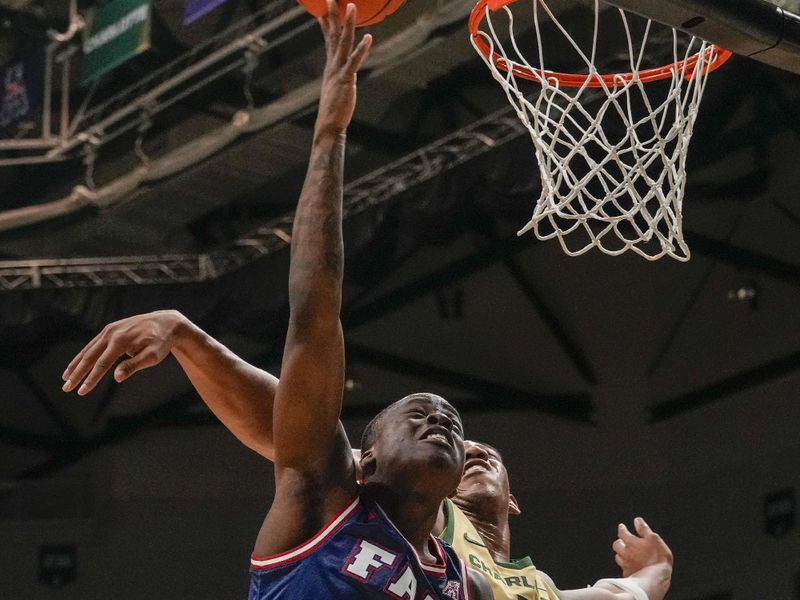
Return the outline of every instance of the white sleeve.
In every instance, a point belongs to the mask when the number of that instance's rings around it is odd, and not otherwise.
[[[636,600],[649,600],[647,595],[640,585],[630,578],[606,578],[598,581],[594,584],[604,583],[613,585],[624,591],[631,593]]]

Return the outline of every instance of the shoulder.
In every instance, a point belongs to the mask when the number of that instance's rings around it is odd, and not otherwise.
[[[330,514],[326,520],[303,518],[302,507],[296,507],[299,513],[291,514],[289,508],[284,511],[276,510],[275,504],[268,514],[260,531],[252,554],[261,559],[269,559],[265,564],[275,564],[273,558],[279,556],[305,556],[317,550],[333,537],[341,528],[349,522],[363,518],[364,506],[359,495],[346,499],[337,497],[338,506],[333,506]],[[291,527],[286,525],[294,521],[299,526]]]
[[[332,521],[338,518],[344,509],[352,503],[359,492],[355,477],[355,466],[348,443],[345,452],[337,448],[331,454],[328,469],[320,468],[304,470],[293,468],[276,469],[276,489],[272,504],[257,538],[256,553],[260,555],[270,555],[284,552],[306,541]],[[345,436],[339,445],[344,446],[347,440]]]
[[[351,447],[342,423],[339,421],[332,439],[326,445],[326,451],[321,453],[317,460],[310,461],[306,464],[289,466],[275,463],[275,493],[272,510],[286,503],[295,511],[300,510],[304,515],[305,521],[317,519],[321,521],[327,520],[333,512],[338,512],[338,506],[358,493],[357,470]],[[315,441],[307,440],[306,444],[313,445]]]

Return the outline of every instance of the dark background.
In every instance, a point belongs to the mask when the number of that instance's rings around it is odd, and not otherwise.
[[[800,362],[800,174],[800,82],[798,76],[737,56],[710,78],[691,146],[684,223],[693,258],[686,265],[667,258],[651,264],[634,255],[566,257],[556,243],[516,237],[540,192],[539,175],[528,134],[500,138],[507,100],[469,44],[464,25],[470,7],[459,2],[412,2],[372,31],[377,43],[361,81],[358,112],[348,138],[347,201],[366,188],[375,202],[346,219],[347,275],[344,315],[349,375],[343,416],[352,439],[357,439],[368,416],[411,390],[444,394],[462,410],[468,434],[502,449],[524,513],[512,523],[514,554],[528,554],[565,589],[617,574],[610,547],[618,523],[642,514],[671,544],[677,558],[671,599],[796,600],[800,547],[797,525],[777,536],[768,533],[765,499],[774,496],[790,507],[800,484],[797,393]],[[288,254],[273,230],[284,231],[302,182],[314,115],[314,91],[322,64],[320,35],[311,27],[261,55],[249,85],[260,128],[230,136],[234,116],[248,105],[241,67],[153,114],[148,127],[135,126],[96,146],[92,201],[52,207],[79,185],[88,186],[82,143],[52,163],[0,166],[0,338],[0,590],[3,598],[233,598],[245,595],[247,555],[271,497],[271,466],[235,442],[191,391],[173,360],[120,386],[107,382],[87,398],[62,395],[60,375],[70,358],[107,322],[142,311],[176,307],[249,360],[278,374],[285,325]],[[265,3],[232,0],[187,29],[180,24],[182,2],[154,2],[153,48],[101,80],[86,105],[121,109],[104,103],[138,83],[187,51],[193,63],[209,53],[203,43],[263,13]],[[20,42],[51,27],[66,30],[67,2],[33,2],[13,11],[3,2],[5,61]],[[40,549],[74,544],[75,581],[60,587],[39,583]],[[83,271],[56,270],[36,285],[29,275],[47,259],[87,259]],[[588,23],[580,1],[551,3],[576,28]],[[72,115],[90,90],[71,87]],[[135,149],[138,130],[150,164],[143,170]],[[202,160],[195,153],[208,143],[218,149]],[[616,53],[615,40],[606,40],[600,57]],[[496,142],[473,144],[475,130]],[[24,220],[10,210],[34,207]],[[112,257],[126,268],[103,268]],[[407,156],[406,166],[386,167]]]

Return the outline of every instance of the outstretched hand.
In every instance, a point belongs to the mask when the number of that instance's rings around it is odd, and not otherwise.
[[[176,332],[185,319],[176,311],[157,311],[148,314],[138,315],[109,324],[74,357],[62,375],[64,382],[63,391],[68,392],[78,388],[78,394],[82,396],[89,393],[116,362],[121,358],[127,356],[114,370],[114,379],[118,382],[122,382],[136,372],[159,364],[170,352],[175,341]]]
[[[652,530],[642,517],[637,517],[634,521],[636,534],[630,532],[624,524],[618,525],[618,537],[612,545],[615,552],[615,562],[621,567],[624,577],[630,576],[646,567],[658,565],[672,567],[673,557],[671,550],[659,535]]]
[[[355,109],[357,73],[368,55],[372,40],[371,35],[366,34],[355,47],[355,34],[356,8],[352,3],[347,5],[343,23],[336,0],[328,0],[328,13],[319,20],[325,39],[327,59],[323,79],[317,122],[317,132],[328,130],[338,133],[343,132],[350,123]]]

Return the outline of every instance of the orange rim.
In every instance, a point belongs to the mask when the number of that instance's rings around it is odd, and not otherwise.
[[[487,9],[494,11],[517,0],[479,0],[471,12],[469,23],[469,32],[475,45],[487,60],[491,60],[499,69],[510,72],[515,76],[540,83],[544,80],[556,80],[564,87],[581,87],[585,85],[591,88],[616,87],[620,81],[628,82],[634,79],[634,73],[618,73],[602,75],[574,74],[535,69],[505,59],[494,51],[479,33],[479,28],[484,19]],[[700,58],[700,52],[689,58],[659,67],[638,71],[638,80],[643,83],[647,83],[673,77],[673,72],[684,72],[687,80],[692,78],[696,64]],[[731,51],[712,45],[704,51],[708,55],[715,55],[705,72],[710,73],[724,64],[732,55]]]

